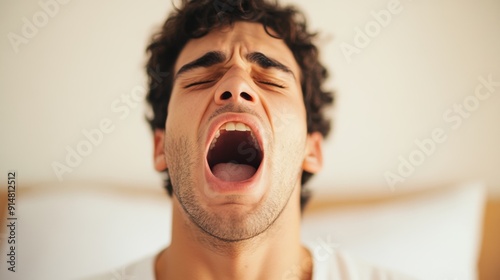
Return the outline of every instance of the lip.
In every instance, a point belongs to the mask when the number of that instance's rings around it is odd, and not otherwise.
[[[264,140],[262,136],[262,132],[263,130],[261,125],[254,116],[244,113],[225,113],[213,119],[213,120],[209,127],[207,134],[205,145],[205,177],[209,187],[213,191],[217,193],[226,194],[247,192],[255,188],[262,175],[262,167],[265,163],[265,158],[264,155],[258,169],[252,177],[243,181],[235,182],[223,181],[213,175],[208,164],[207,157],[210,144],[219,128],[224,124],[228,122],[240,122],[249,126],[256,138],[263,154],[265,154]]]

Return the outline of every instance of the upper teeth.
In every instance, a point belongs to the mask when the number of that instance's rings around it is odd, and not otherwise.
[[[228,122],[220,126],[215,135],[213,140],[212,141],[210,147],[210,149],[214,148],[216,142],[221,133],[221,130],[232,131],[250,131],[251,133],[252,138],[256,141],[255,137],[252,132],[249,126],[243,123],[239,122]]]
[[[251,131],[251,130],[246,124],[238,122],[229,122],[224,124],[219,128],[219,132],[220,130],[233,131]]]

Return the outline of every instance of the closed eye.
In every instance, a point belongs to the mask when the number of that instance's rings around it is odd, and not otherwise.
[[[191,83],[185,86],[184,88],[188,88],[199,85],[204,84],[210,83],[214,81],[215,80],[206,80],[204,81],[200,81]]]
[[[268,81],[262,80],[264,81],[258,81],[259,83],[272,86],[280,88],[285,88],[285,86],[284,85],[269,81]]]

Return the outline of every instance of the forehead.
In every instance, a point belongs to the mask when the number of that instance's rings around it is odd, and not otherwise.
[[[227,26],[212,30],[206,35],[200,38],[192,39],[185,45],[178,58],[175,65],[175,73],[185,63],[196,59],[210,51],[220,51],[226,54],[229,60],[236,54],[242,57],[251,52],[260,52],[279,61],[288,65],[294,72],[298,73],[299,68],[291,51],[282,39],[278,39],[271,36],[267,33],[262,24],[259,23],[236,21],[233,26]]]

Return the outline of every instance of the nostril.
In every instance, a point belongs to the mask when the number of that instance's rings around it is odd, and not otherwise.
[[[221,96],[221,99],[224,100],[230,99],[232,95],[229,91],[224,92]]]
[[[240,95],[242,98],[248,101],[252,101],[253,100],[252,95],[251,97],[248,93],[244,92],[241,92]]]

